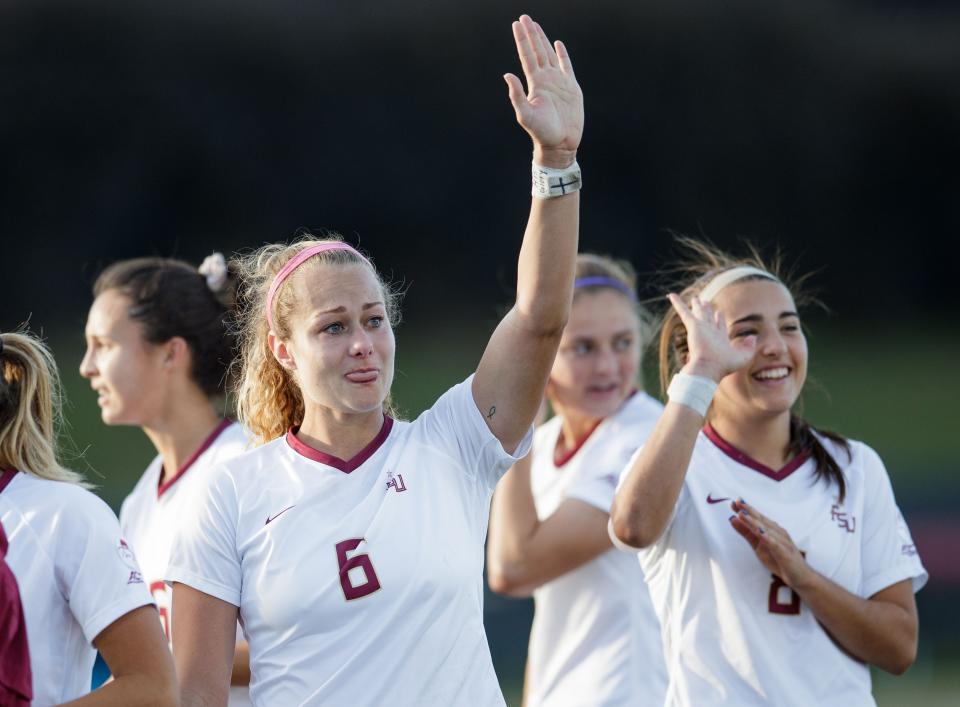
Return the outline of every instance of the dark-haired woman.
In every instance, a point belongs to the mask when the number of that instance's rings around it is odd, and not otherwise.
[[[85,334],[88,348],[79,368],[97,394],[102,419],[106,425],[133,425],[141,427],[158,452],[121,508],[120,523],[126,540],[131,544],[158,607],[167,639],[171,638],[172,615],[171,592],[163,580],[169,558],[171,542],[188,498],[203,493],[207,469],[246,450],[248,437],[240,425],[222,417],[217,406],[233,351],[228,329],[232,305],[232,279],[222,256],[215,253],[198,269],[183,261],[160,258],[133,259],[112,264],[97,279]],[[245,682],[245,646],[239,647],[235,678],[238,683]],[[240,701],[245,688],[235,690],[233,698]]]
[[[756,257],[740,261],[705,246],[689,243],[696,253],[692,282],[679,294],[668,295],[674,308],[664,323],[660,344],[662,378],[674,373],[664,414],[632,463],[613,505],[611,528],[619,542],[642,550],[639,555],[662,626],[669,679],[668,705],[872,705],[869,665],[900,675],[916,658],[918,623],[914,595],[927,578],[895,500],[888,475],[877,454],[865,444],[814,429],[792,412],[807,375],[807,347],[793,293],[775,270]]]

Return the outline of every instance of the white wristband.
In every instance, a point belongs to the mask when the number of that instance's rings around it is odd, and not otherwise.
[[[691,375],[679,372],[672,379],[666,391],[669,400],[689,407],[705,418],[715,392],[718,386],[716,382],[709,378]]]
[[[570,166],[564,169],[556,169],[539,165],[534,162],[532,166],[532,196],[540,198],[553,198],[579,191],[582,184],[580,167],[575,160]]]

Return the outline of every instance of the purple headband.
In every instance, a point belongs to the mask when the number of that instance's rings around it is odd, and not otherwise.
[[[354,254],[369,265],[369,261],[360,253],[347,243],[339,241],[331,241],[318,244],[304,249],[286,263],[273,279],[267,295],[266,306],[266,312],[269,328],[273,331],[274,325],[272,314],[272,306],[278,289],[294,270],[300,266],[306,260],[320,253],[333,250],[339,250],[348,251]]]
[[[624,283],[616,279],[603,276],[590,276],[576,279],[574,283],[574,289],[586,287],[607,287],[615,289],[625,295],[632,301],[636,301],[636,296],[632,289]]]

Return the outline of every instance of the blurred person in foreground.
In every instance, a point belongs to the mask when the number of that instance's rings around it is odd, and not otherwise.
[[[638,562],[614,549],[607,531],[610,509],[621,470],[652,429],[664,406],[637,388],[646,315],[636,299],[636,278],[629,264],[599,255],[581,254],[577,260],[573,305],[545,393],[555,416],[536,430],[532,453],[514,465],[497,487],[491,512],[487,572],[492,591],[515,596],[534,596],[535,614],[530,636],[524,691],[525,706],[662,704],[666,685],[659,626]]]
[[[794,411],[807,376],[808,352],[798,306],[805,301],[777,262],[769,266],[756,254],[738,259],[697,241],[684,240],[691,255],[681,293],[668,295],[673,307],[664,320],[660,340],[660,365],[663,384],[671,377],[664,414],[628,468],[614,502],[611,529],[618,541],[638,552],[662,626],[669,679],[667,705],[872,705],[869,665],[900,675],[916,660],[918,621],[914,595],[927,579],[880,458],[868,445],[811,426]]]
[[[0,337],[0,519],[9,543],[5,559],[19,586],[27,632],[34,703],[37,707],[65,703],[88,706],[177,705],[178,699],[172,660],[158,622],[157,613],[130,547],[122,537],[116,517],[104,502],[85,488],[82,476],[61,466],[57,458],[56,429],[60,418],[58,373],[51,354],[41,342],[26,333],[2,333]],[[102,653],[115,679],[91,693],[91,674],[97,650]]]

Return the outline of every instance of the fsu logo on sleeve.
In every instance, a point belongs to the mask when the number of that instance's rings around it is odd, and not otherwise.
[[[127,580],[127,584],[143,583],[143,579],[136,561],[135,556],[132,550],[122,537],[117,548],[117,553],[121,560],[131,571]]]

